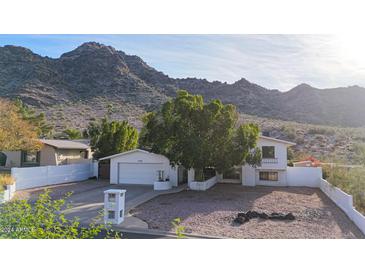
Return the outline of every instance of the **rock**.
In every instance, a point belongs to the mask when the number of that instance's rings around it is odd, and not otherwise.
[[[259,217],[263,219],[267,219],[270,217],[265,213],[259,213]]]
[[[243,224],[249,221],[249,218],[248,218],[241,216],[239,217],[238,217],[234,219],[234,223],[241,224]]]
[[[245,214],[251,219],[254,218],[258,218],[259,217],[259,213],[255,211],[249,211]]]
[[[267,219],[276,220],[295,220],[295,216],[291,213],[286,214],[274,212],[269,215],[263,212],[249,211],[245,212],[241,212],[237,214],[237,216],[233,221],[234,223],[239,224],[243,224],[254,218],[259,218],[267,220]]]
[[[295,220],[295,216],[291,213],[289,213],[286,215],[286,219],[289,220]]]
[[[238,213],[237,216],[238,218],[243,217],[241,218],[246,218],[246,213]]]

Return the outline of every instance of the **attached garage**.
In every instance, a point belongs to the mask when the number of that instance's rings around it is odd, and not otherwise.
[[[158,178],[159,173],[163,170],[163,164],[159,163],[129,163],[120,162],[118,165],[118,184],[149,184],[155,182]]]
[[[138,149],[137,149],[99,159],[101,161],[110,159],[110,184],[129,184],[152,185],[157,181],[162,180],[167,180],[171,181],[172,185],[177,185],[177,169],[170,166],[170,162],[165,156]]]

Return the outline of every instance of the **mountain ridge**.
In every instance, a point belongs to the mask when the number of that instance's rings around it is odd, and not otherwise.
[[[101,106],[98,100],[120,107],[127,105],[145,111],[158,109],[162,103],[175,95],[178,89],[185,89],[192,93],[202,95],[207,101],[216,98],[221,100],[225,103],[235,104],[240,112],[252,115],[305,123],[322,124],[338,126],[357,127],[365,126],[365,88],[355,86],[324,89],[319,89],[303,83],[287,91],[283,92],[276,89],[268,89],[242,78],[231,84],[223,82],[194,78],[173,78],[162,72],[150,66],[141,58],[135,55],[129,55],[122,51],[96,42],[89,42],[83,44],[71,51],[64,53],[58,58],[43,57],[24,47],[8,45],[0,48],[0,97],[12,98],[19,97],[27,103],[47,112],[56,105],[71,105],[81,102],[86,106],[92,107],[91,103]]]

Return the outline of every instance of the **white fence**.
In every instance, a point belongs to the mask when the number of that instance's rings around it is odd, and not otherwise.
[[[215,185],[218,181],[219,176],[217,175],[205,181],[199,182],[194,181],[190,182],[189,183],[189,188],[193,190],[202,191],[204,191],[210,188]]]
[[[89,178],[97,175],[97,163],[85,163],[83,164],[75,164],[56,166],[43,166],[39,167],[19,168],[12,168],[11,173],[16,183],[16,190],[20,190],[50,185],[66,183],[85,180]]]
[[[357,226],[365,235],[365,217],[353,207],[353,197],[350,195],[344,192],[340,189],[331,185],[330,183],[323,179],[321,179],[319,188],[339,207],[343,210],[346,214]]]
[[[319,168],[309,167],[287,167],[287,185],[290,186],[298,186],[315,187],[319,188],[320,182],[322,178],[322,170],[319,166]]]

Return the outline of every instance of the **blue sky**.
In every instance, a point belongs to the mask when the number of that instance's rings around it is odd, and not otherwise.
[[[301,83],[306,83],[320,88],[355,85],[365,86],[365,40],[360,36],[310,35],[0,35],[0,46],[11,44],[27,47],[37,54],[57,58],[63,53],[72,50],[84,42],[94,41],[112,46],[129,54],[138,55],[153,67],[172,77],[195,77],[232,83],[243,78],[268,88],[286,91]]]

